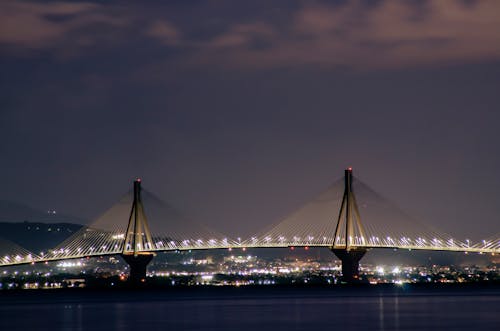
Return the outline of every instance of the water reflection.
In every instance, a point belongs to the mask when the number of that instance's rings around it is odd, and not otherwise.
[[[500,295],[484,295],[452,293],[445,295],[421,294],[415,295],[384,293],[373,295],[327,292],[318,290],[310,291],[302,289],[297,291],[289,290],[281,292],[277,291],[255,293],[251,291],[220,293],[213,291],[208,294],[202,292],[149,294],[127,293],[115,298],[100,294],[80,299],[74,295],[62,300],[48,300],[42,297],[32,298],[30,303],[0,301],[0,330],[107,330],[139,330],[143,329],[261,331],[274,330],[311,330],[322,328],[349,330],[438,330],[495,329],[500,321],[497,311],[500,301]]]
[[[385,330],[384,323],[384,299],[383,297],[379,297],[379,330]]]

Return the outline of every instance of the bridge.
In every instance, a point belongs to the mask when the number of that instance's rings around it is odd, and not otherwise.
[[[30,252],[5,238],[0,240],[0,267],[100,256],[120,255],[130,267],[130,280],[136,283],[145,280],[147,266],[157,252],[220,249],[323,247],[330,249],[342,262],[342,277],[345,282],[354,282],[358,277],[359,262],[369,249],[396,249],[442,251],[488,254],[500,254],[500,235],[474,243],[468,240],[458,240],[410,217],[393,204],[354,176],[351,168],[347,168],[343,177],[335,182],[325,191],[271,227],[247,238],[230,238],[184,218],[167,204],[141,188],[141,179],[135,180],[131,191],[126,194],[114,205],[88,226],[84,227],[56,247],[46,252]]]

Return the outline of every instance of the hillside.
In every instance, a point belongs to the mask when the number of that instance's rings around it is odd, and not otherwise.
[[[64,240],[83,226],[77,223],[85,223],[81,220],[71,216],[61,215],[52,211],[42,211],[31,207],[21,203],[3,200],[0,200],[0,237],[11,241],[35,253],[52,248]]]
[[[38,253],[54,247],[63,241],[81,228],[83,225],[70,223],[53,223],[31,222],[24,221],[26,222],[0,222],[0,237],[7,239],[35,253]]]

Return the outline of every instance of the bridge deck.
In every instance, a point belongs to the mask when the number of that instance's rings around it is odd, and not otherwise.
[[[140,252],[151,252],[155,253],[164,252],[192,251],[209,250],[234,250],[270,248],[310,247],[311,248],[315,247],[334,248],[342,249],[346,246],[340,245],[333,246],[326,244],[321,244],[298,242],[282,243],[251,244],[205,245],[199,245],[172,247],[165,247],[154,249],[144,250]],[[0,259],[0,267],[4,267],[22,265],[44,263],[72,259],[77,259],[91,257],[97,257],[118,255],[124,252],[116,248],[115,250],[99,251],[87,254],[72,254],[68,255],[52,253],[46,256],[17,256]],[[427,245],[429,246],[417,245],[396,246],[390,245],[361,245],[357,246],[351,246],[351,248],[380,249],[427,251],[440,251],[464,253],[493,254],[492,255],[500,254],[500,248],[484,247],[444,246]]]

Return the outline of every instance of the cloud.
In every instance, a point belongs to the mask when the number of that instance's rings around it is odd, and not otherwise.
[[[260,22],[245,24],[237,24],[231,27],[229,31],[214,38],[207,46],[216,48],[220,47],[224,48],[229,47],[247,47],[251,48],[261,41],[261,42],[271,40],[277,36],[271,25]]]
[[[330,5],[304,2],[302,7],[292,14],[290,20],[277,22],[260,20],[256,23],[244,25],[236,24],[217,36],[207,43],[199,45],[199,52],[195,56],[203,63],[210,61],[218,62],[222,65],[257,67],[292,66],[302,65],[343,66],[358,68],[400,67],[500,59],[500,15],[500,2],[493,0],[478,1],[468,4],[458,0],[445,0],[416,3],[404,1],[383,1],[376,5],[366,6],[363,2],[354,0],[341,5]],[[267,47],[256,47],[258,37]]]
[[[163,43],[169,45],[177,44],[181,36],[180,32],[174,25],[167,21],[163,20],[157,20],[151,24],[145,33],[149,36],[155,38],[159,40]]]
[[[61,43],[74,43],[90,44],[96,35],[85,34],[83,30],[92,26],[122,26],[127,23],[121,18],[106,12],[107,8],[97,4],[86,2],[54,2],[42,3],[6,0],[0,4],[0,45],[21,49],[45,49],[55,47]]]
[[[325,1],[304,1],[293,7],[288,1],[280,2],[281,8],[263,1],[240,13],[232,1],[207,4],[196,2],[187,6],[174,3],[155,3],[149,6],[139,5],[133,1],[116,2],[40,2],[5,0],[0,3],[0,47],[28,52],[33,49],[51,50],[55,54],[83,55],[83,47],[92,52],[103,48],[132,57],[138,46],[156,62],[168,61],[170,65],[202,67],[207,66],[244,69],[306,66],[329,67],[346,67],[356,69],[398,68],[500,60],[500,0],[469,1],[462,0],[410,1],[382,0],[368,5],[366,1],[352,0],[333,4]]]

